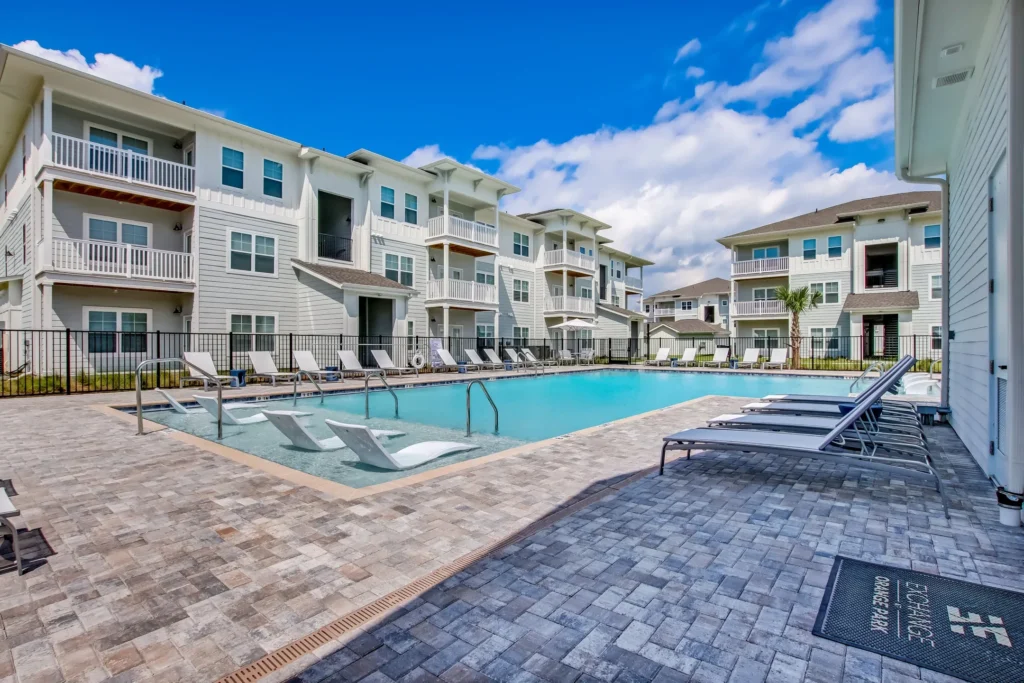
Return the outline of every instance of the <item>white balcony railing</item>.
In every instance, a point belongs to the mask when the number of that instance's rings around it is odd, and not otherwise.
[[[195,192],[195,169],[191,166],[88,141],[55,133],[52,136],[52,163],[57,166],[94,173],[127,181],[191,194]]]
[[[498,301],[498,294],[496,285],[480,283],[474,281],[447,279],[432,279],[428,283],[426,300],[445,300],[488,305],[496,305]]]
[[[588,256],[574,251],[563,249],[546,251],[544,255],[544,267],[570,267],[590,271],[596,270],[596,259],[592,256]]]
[[[495,249],[499,248],[498,232],[495,227],[449,215],[446,222],[444,215],[430,218],[427,223],[428,232],[427,239],[448,238],[454,238],[471,242]]]
[[[593,299],[573,296],[548,296],[545,301],[545,312],[594,315],[595,311],[595,303]]]
[[[643,290],[643,283],[641,278],[635,276],[625,275],[624,280],[625,286],[630,289]]]
[[[776,257],[772,258],[756,259],[751,260],[732,262],[732,276],[756,275],[788,272],[789,268],[789,257]]]
[[[53,238],[53,267],[56,271],[182,282],[194,282],[193,255],[189,253],[150,249],[128,244],[59,238]]]
[[[742,301],[734,302],[732,310],[732,316],[758,316],[775,315],[788,316],[788,312],[783,302],[779,300],[759,300],[757,301]]]

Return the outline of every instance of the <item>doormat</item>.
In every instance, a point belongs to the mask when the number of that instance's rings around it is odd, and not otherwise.
[[[813,630],[814,635],[977,683],[1002,683],[1021,680],[1024,669],[1024,593],[983,586],[969,582],[837,556],[825,592]]]

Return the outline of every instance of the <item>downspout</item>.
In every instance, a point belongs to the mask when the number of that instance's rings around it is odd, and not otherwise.
[[[948,180],[944,178],[909,175],[905,169],[900,169],[899,177],[906,182],[924,184],[938,185],[941,192],[940,204],[941,208],[941,253],[942,303],[941,329],[942,359],[940,391],[940,406],[947,410],[949,406],[949,191]],[[906,275],[909,284],[909,270]]]

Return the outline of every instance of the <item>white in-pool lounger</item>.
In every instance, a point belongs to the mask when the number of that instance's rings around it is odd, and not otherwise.
[[[225,406],[222,419],[224,424],[236,426],[242,426],[266,422],[268,418],[261,413],[245,417],[237,417]],[[217,417],[217,398],[208,396],[192,395],[199,405],[215,418]],[[313,413],[301,411],[281,411],[298,416],[309,416]],[[255,408],[258,406],[248,405],[243,407]]]
[[[385,374],[391,373],[399,375],[410,373],[415,373],[418,377],[418,371],[414,368],[396,366],[387,352],[382,349],[371,350],[371,354],[379,368],[385,372]]]
[[[273,387],[278,379],[289,382],[298,378],[299,373],[291,372],[283,372],[279,371],[270,352],[262,351],[249,351],[248,355],[253,366],[254,370],[254,377],[270,378]]]
[[[163,389],[155,389],[169,404],[174,412],[181,414],[187,414],[201,412],[205,412],[202,407],[190,409],[184,406]],[[225,411],[241,407],[252,407],[242,403],[230,403],[223,406]]]
[[[476,445],[463,443],[431,441],[418,443],[404,448],[394,453],[389,453],[368,427],[325,420],[328,426],[358,457],[364,463],[382,469],[397,471],[412,468],[429,462],[445,455],[477,449]]]
[[[659,349],[654,359],[648,359],[644,361],[644,365],[654,365],[659,366],[663,363],[670,363],[669,355],[670,349],[666,347]]]
[[[264,410],[263,413],[272,425],[284,434],[296,448],[309,451],[331,451],[346,448],[346,444],[337,435],[326,439],[317,439],[304,425],[300,423],[297,416],[291,411],[274,411]],[[406,433],[396,430],[371,430],[374,436],[380,439],[402,436]]]

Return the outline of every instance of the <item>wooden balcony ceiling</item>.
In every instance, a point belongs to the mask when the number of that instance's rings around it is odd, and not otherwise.
[[[71,192],[123,202],[141,205],[178,212],[190,208],[189,204],[143,195],[60,179],[56,179],[53,184],[55,190]]]
[[[496,247],[490,250],[482,249],[458,243],[450,240],[455,239],[448,236],[440,238],[431,238],[434,239],[448,239],[450,252],[458,253],[470,256],[474,258],[488,256],[493,256],[498,247]],[[434,243],[427,246],[433,249],[443,250],[443,244]],[[440,260],[441,256],[434,256]]]

